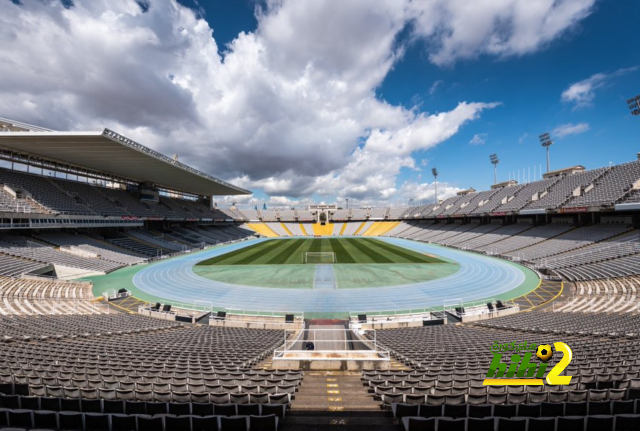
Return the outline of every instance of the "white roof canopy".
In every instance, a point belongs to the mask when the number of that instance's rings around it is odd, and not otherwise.
[[[107,128],[100,132],[71,132],[39,131],[0,132],[0,148],[65,164],[69,164],[142,183],[147,182],[159,187],[200,195],[229,195],[250,194],[251,192],[204,173],[150,149]]]

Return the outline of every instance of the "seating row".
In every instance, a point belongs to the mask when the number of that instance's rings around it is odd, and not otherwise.
[[[248,431],[252,430],[277,431],[280,418],[274,414],[265,416],[254,415],[218,416],[188,416],[164,415],[132,415],[68,412],[35,411],[23,410],[0,410],[0,429],[17,431],[26,430],[55,431],[59,430],[70,431],[214,431]]]

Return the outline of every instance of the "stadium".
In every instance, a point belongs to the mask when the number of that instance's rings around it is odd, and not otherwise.
[[[84,420],[84,429],[128,429],[127,421],[137,420],[137,429],[156,427],[206,429],[218,419],[225,430],[250,417],[255,430],[286,423],[314,408],[322,380],[344,387],[328,411],[371,413],[391,407],[395,418],[419,416],[409,429],[429,417],[454,423],[467,420],[469,430],[487,421],[473,415],[492,410],[490,417],[549,416],[590,418],[594,410],[610,416],[633,411],[637,376],[635,361],[640,263],[640,161],[589,170],[577,166],[547,173],[542,181],[497,184],[488,191],[464,191],[441,202],[417,207],[349,209],[324,204],[300,210],[219,209],[212,205],[213,196],[248,192],[162,155],[112,131],[78,133],[50,131],[3,118],[0,142],[4,162],[29,166],[26,170],[0,169],[3,218],[1,308],[4,338],[2,385],[6,426],[38,427],[57,419],[60,429],[74,429]],[[573,383],[534,392],[523,387],[482,386],[483,371],[492,360],[467,345],[470,340],[546,339],[551,333],[574,347]],[[423,356],[434,336],[449,347],[425,363]],[[617,351],[615,358],[597,362],[581,348]],[[163,346],[161,355],[134,348],[139,343]],[[322,370],[336,370],[336,377],[320,376]],[[85,181],[61,179],[71,174]],[[313,341],[313,352],[302,344]]]
[[[599,147],[592,144],[561,153],[564,167],[551,169],[549,147],[571,146],[562,139],[591,130],[587,122],[577,123],[595,104],[596,92],[614,93],[615,79],[632,78],[637,66],[597,73],[568,87],[561,95],[561,109],[552,113],[571,121],[535,138],[536,155],[545,151],[547,167],[498,176],[499,156],[490,154],[494,182],[486,187],[470,161],[500,129],[510,130],[515,116],[531,115],[520,105],[497,123],[488,119],[463,148],[444,154],[434,147],[458,136],[462,127],[502,103],[461,103],[453,111],[428,114],[421,106],[461,86],[453,61],[483,62],[483,55],[501,59],[489,69],[507,68],[513,57],[533,70],[523,57],[545,48],[569,57],[569,49],[548,46],[562,31],[519,51],[509,44],[522,17],[489,16],[496,32],[475,37],[492,43],[468,46],[444,23],[459,12],[450,4],[437,31],[421,20],[435,11],[416,12],[417,2],[405,5],[402,14],[417,13],[382,40],[353,34],[332,44],[332,50],[371,38],[362,68],[337,77],[327,72],[360,55],[354,50],[336,60],[320,45],[341,27],[387,27],[362,11],[310,41],[319,10],[308,21],[285,0],[276,6],[258,4],[249,16],[257,21],[256,33],[234,27],[218,66],[233,70],[222,82],[208,75],[213,90],[194,84],[211,48],[188,39],[192,31],[214,43],[205,16],[211,5],[190,8],[177,2],[130,2],[99,13],[84,5],[44,3],[69,25],[40,44],[55,53],[55,61],[43,62],[53,77],[68,48],[80,59],[80,39],[92,46],[82,64],[57,82],[31,77],[18,51],[1,50],[10,67],[0,70],[0,431],[321,431],[330,429],[400,431],[629,431],[640,430],[640,151],[617,122],[592,132],[613,142]],[[437,81],[404,103],[383,101],[382,89],[400,89],[382,81],[406,53],[409,69],[425,62],[453,77]],[[153,70],[174,88],[155,129],[148,120],[156,108],[154,79],[127,80],[166,51],[181,62]],[[110,58],[113,43],[99,49],[88,11],[100,15],[99,23],[137,23],[132,34],[120,27],[125,54]],[[368,120],[346,153],[333,146],[334,130],[351,137],[349,123],[357,123],[351,105]],[[36,22],[42,11],[28,1],[0,5],[0,21],[21,9],[32,11],[14,22]],[[214,128],[198,128],[216,116],[233,132],[257,129],[227,143]],[[640,115],[640,96],[625,100],[631,115],[615,95],[616,117],[635,121]],[[463,180],[443,182],[434,160],[453,159]],[[525,131],[517,147],[500,147],[515,165],[528,157]],[[320,122],[282,131],[276,125],[334,110]],[[202,95],[226,103],[192,113],[185,103]],[[81,37],[63,38],[77,9],[83,12]],[[102,94],[94,86],[121,63],[127,66]],[[326,100],[348,99],[350,86],[367,95],[365,99],[336,107]],[[560,27],[562,2],[554,2],[544,23]],[[21,73],[44,90],[36,98],[18,84]],[[294,25],[277,27],[287,12],[306,27],[296,38]],[[278,52],[256,76],[248,73],[270,49]],[[443,39],[425,55],[410,50],[435,37]],[[315,134],[310,153],[293,154],[307,136]],[[590,5],[563,27],[565,31],[595,11]],[[293,72],[302,53],[314,52],[312,61],[302,62],[303,78]],[[383,71],[368,61],[382,45]],[[21,29],[0,34],[19,46]],[[471,32],[486,11],[484,7],[466,24]],[[294,101],[321,101],[308,112]],[[71,97],[61,89],[70,82],[79,88]],[[253,42],[250,57],[232,57]],[[513,35],[496,23],[512,20]],[[269,115],[257,116],[252,105],[262,105]],[[235,97],[258,94],[244,106]],[[471,178],[478,187],[453,187]],[[361,172],[360,160],[369,160],[373,168]],[[537,81],[533,91],[543,92],[548,82]],[[167,43],[161,31],[180,35]],[[270,100],[270,89],[288,103]],[[191,158],[168,154],[177,147]],[[283,39],[301,44],[287,51]],[[432,145],[414,146],[434,134]],[[377,182],[377,198],[366,188]],[[306,87],[316,78],[323,83],[317,88]],[[296,76],[282,84],[278,74]],[[177,64],[199,65],[185,72]],[[504,74],[499,85],[511,90]],[[118,122],[112,110],[126,112]],[[373,85],[363,70],[373,70]],[[271,72],[269,85],[258,85]],[[164,30],[145,33],[156,24]],[[137,51],[146,42],[154,48]],[[268,144],[251,147],[260,138]]]

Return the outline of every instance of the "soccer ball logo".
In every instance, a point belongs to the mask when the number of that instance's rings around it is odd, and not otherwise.
[[[551,346],[546,344],[542,344],[537,347],[536,356],[539,359],[543,362],[546,362],[550,360],[553,354],[553,352]]]

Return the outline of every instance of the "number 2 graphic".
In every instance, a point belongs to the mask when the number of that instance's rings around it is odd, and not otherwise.
[[[554,366],[549,372],[546,378],[546,382],[551,385],[566,385],[570,384],[572,376],[561,376],[558,374],[562,373],[572,360],[572,352],[569,346],[562,342],[555,342],[554,345],[556,352],[562,352],[563,356],[559,363]]]

